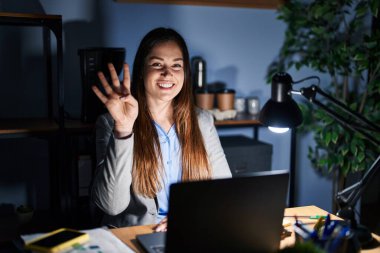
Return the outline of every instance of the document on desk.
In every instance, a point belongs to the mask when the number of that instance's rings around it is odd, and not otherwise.
[[[90,237],[90,241],[82,245],[76,245],[69,250],[65,251],[65,253],[105,253],[109,252],[128,253],[133,253],[135,252],[124,243],[120,240],[108,230],[104,228],[95,228],[97,229],[85,230],[81,231],[88,233]],[[30,235],[25,235],[21,236],[25,242],[29,241],[44,234],[32,234]]]

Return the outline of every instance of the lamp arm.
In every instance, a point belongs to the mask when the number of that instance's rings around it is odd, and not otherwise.
[[[296,94],[300,94],[306,98],[312,103],[315,104],[321,108],[328,114],[344,126],[352,130],[360,133],[364,136],[370,141],[374,144],[378,146],[380,145],[380,141],[373,138],[374,137],[362,129],[363,127],[359,127],[350,121],[346,118],[340,115],[332,109],[320,102],[316,97],[317,93],[322,96],[331,102],[336,106],[340,108],[360,122],[361,124],[365,124],[366,129],[371,131],[380,132],[380,127],[370,121],[361,115],[353,111],[347,106],[320,89],[317,85],[313,85],[307,88],[303,88],[298,92],[291,92]],[[338,201],[340,206],[343,208],[347,206],[354,206],[371,179],[380,171],[380,154],[375,161],[371,166],[365,173],[361,180],[337,193],[336,197]]]
[[[342,190],[336,194],[336,198],[338,202],[340,207],[347,206],[351,204],[352,202],[353,204],[355,203],[354,199],[356,199],[356,196],[361,195],[356,193],[361,193],[361,189],[362,183],[360,179],[360,181]]]
[[[349,187],[348,187],[337,193],[336,197],[341,207],[349,206],[353,206],[361,195],[362,191],[364,191],[370,181],[380,170],[380,154],[375,161],[371,166],[365,173],[361,180]],[[347,197],[345,195],[349,194]]]
[[[363,122],[369,126],[370,128],[370,130],[380,132],[380,127],[367,119],[360,114],[350,109],[349,107],[325,92],[317,86],[314,85],[311,87],[317,91],[315,92],[321,95],[331,101],[346,112],[352,116]]]
[[[321,90],[318,86],[313,85],[306,88],[302,88],[299,93],[303,96],[308,99],[311,103],[315,104],[321,108],[327,113],[341,124],[355,132],[355,131],[360,133],[366,137],[370,141],[374,144],[378,146],[380,145],[380,141],[373,138],[374,137],[362,129],[362,127],[359,127],[350,121],[319,101],[316,97],[317,93],[324,97],[330,101],[335,105],[343,110],[347,113],[355,118],[361,122],[366,124],[365,127],[372,131],[380,132],[380,127],[374,124],[359,114],[353,111],[347,106],[333,97]]]
[[[313,103],[317,105],[321,108],[328,114],[336,120],[342,125],[350,129],[355,132],[355,131],[360,133],[364,136],[375,145],[378,146],[380,145],[380,141],[373,139],[373,136],[368,133],[360,128],[355,126],[354,125],[354,124],[331,109],[325,105],[321,103],[317,100],[313,101]]]

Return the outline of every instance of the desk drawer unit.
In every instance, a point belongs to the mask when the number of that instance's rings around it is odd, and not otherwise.
[[[227,160],[231,170],[233,177],[240,176],[248,175],[252,172],[265,171],[271,170],[272,152],[272,146],[273,145],[239,135],[235,136],[224,136],[220,137],[221,143],[223,148],[226,155]]]

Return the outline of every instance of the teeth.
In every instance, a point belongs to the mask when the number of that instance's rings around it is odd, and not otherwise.
[[[175,84],[171,83],[159,83],[158,85],[161,87],[166,88],[170,88]]]

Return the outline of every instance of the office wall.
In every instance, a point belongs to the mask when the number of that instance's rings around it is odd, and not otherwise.
[[[238,96],[258,96],[262,105],[270,96],[270,86],[265,85],[265,75],[267,67],[276,56],[284,37],[285,25],[280,21],[276,19],[276,11],[260,9],[219,7],[117,3],[110,0],[64,0],[42,0],[33,2],[44,10],[47,14],[63,14],[64,26],[64,61],[65,107],[68,114],[73,117],[80,117],[80,105],[81,87],[77,49],[84,47],[93,46],[126,47],[127,51],[127,62],[132,63],[138,43],[144,34],[154,27],[163,26],[175,28],[184,36],[188,44],[191,56],[200,55],[207,61],[207,82],[224,81],[227,86],[236,90]],[[314,204],[331,211],[331,183],[314,172],[307,159],[307,146],[313,141],[309,135],[298,141],[298,157],[296,188],[296,205],[303,205]],[[274,151],[272,161],[272,169],[289,169],[290,134],[276,135],[269,132],[265,128],[260,128],[259,136],[260,140],[273,144]],[[239,129],[219,130],[220,135],[243,134],[252,137],[252,129]],[[293,78],[304,77],[300,73],[292,72]],[[12,4],[13,12],[22,7]],[[0,7],[4,11],[11,11],[4,9],[4,2]],[[26,1],[14,0],[20,4]]]

